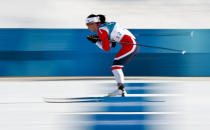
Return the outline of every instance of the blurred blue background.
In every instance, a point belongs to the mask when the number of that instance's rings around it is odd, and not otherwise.
[[[0,76],[112,76],[111,69],[110,69],[114,58],[120,47],[119,43],[116,48],[113,48],[107,53],[85,39],[87,35],[92,33],[86,29],[24,29],[2,28],[0,31]],[[141,47],[139,55],[124,68],[124,72],[126,76],[210,76],[210,68],[209,70],[210,62],[210,48],[209,39],[210,29],[130,29],[131,32],[136,35],[137,41],[142,44],[147,45],[165,47],[175,49],[179,49],[188,51],[185,55],[164,50]]]

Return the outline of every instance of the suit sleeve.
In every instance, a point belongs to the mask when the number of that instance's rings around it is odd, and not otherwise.
[[[108,32],[102,29],[98,29],[98,35],[101,40],[102,45],[102,49],[106,51],[109,51],[110,49],[110,42],[108,38]]]

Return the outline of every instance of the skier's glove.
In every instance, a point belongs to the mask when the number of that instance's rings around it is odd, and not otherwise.
[[[114,47],[116,46],[116,42],[111,42],[111,47],[115,48]]]
[[[97,35],[89,35],[88,34],[87,39],[93,43],[97,43],[95,42],[100,41],[100,39]]]
[[[87,39],[93,43],[96,43],[97,41],[101,41],[99,37],[98,36],[94,34],[95,35],[89,35],[88,34]],[[111,47],[115,47],[116,46],[116,42],[111,42]]]

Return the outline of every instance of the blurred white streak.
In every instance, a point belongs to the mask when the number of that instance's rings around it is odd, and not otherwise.
[[[17,0],[19,1],[11,0],[0,0],[0,6],[1,10],[0,15],[0,27],[3,28],[9,27],[10,28],[25,28],[23,27],[32,28],[86,28],[84,20],[88,15],[92,13],[101,14],[106,14],[108,21],[116,21],[126,27],[131,28],[210,28],[210,0],[178,0],[174,1],[168,0]]]

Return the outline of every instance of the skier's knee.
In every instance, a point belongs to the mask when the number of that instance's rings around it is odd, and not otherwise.
[[[111,71],[112,71],[116,69],[122,69],[122,66],[113,66],[111,67]]]

